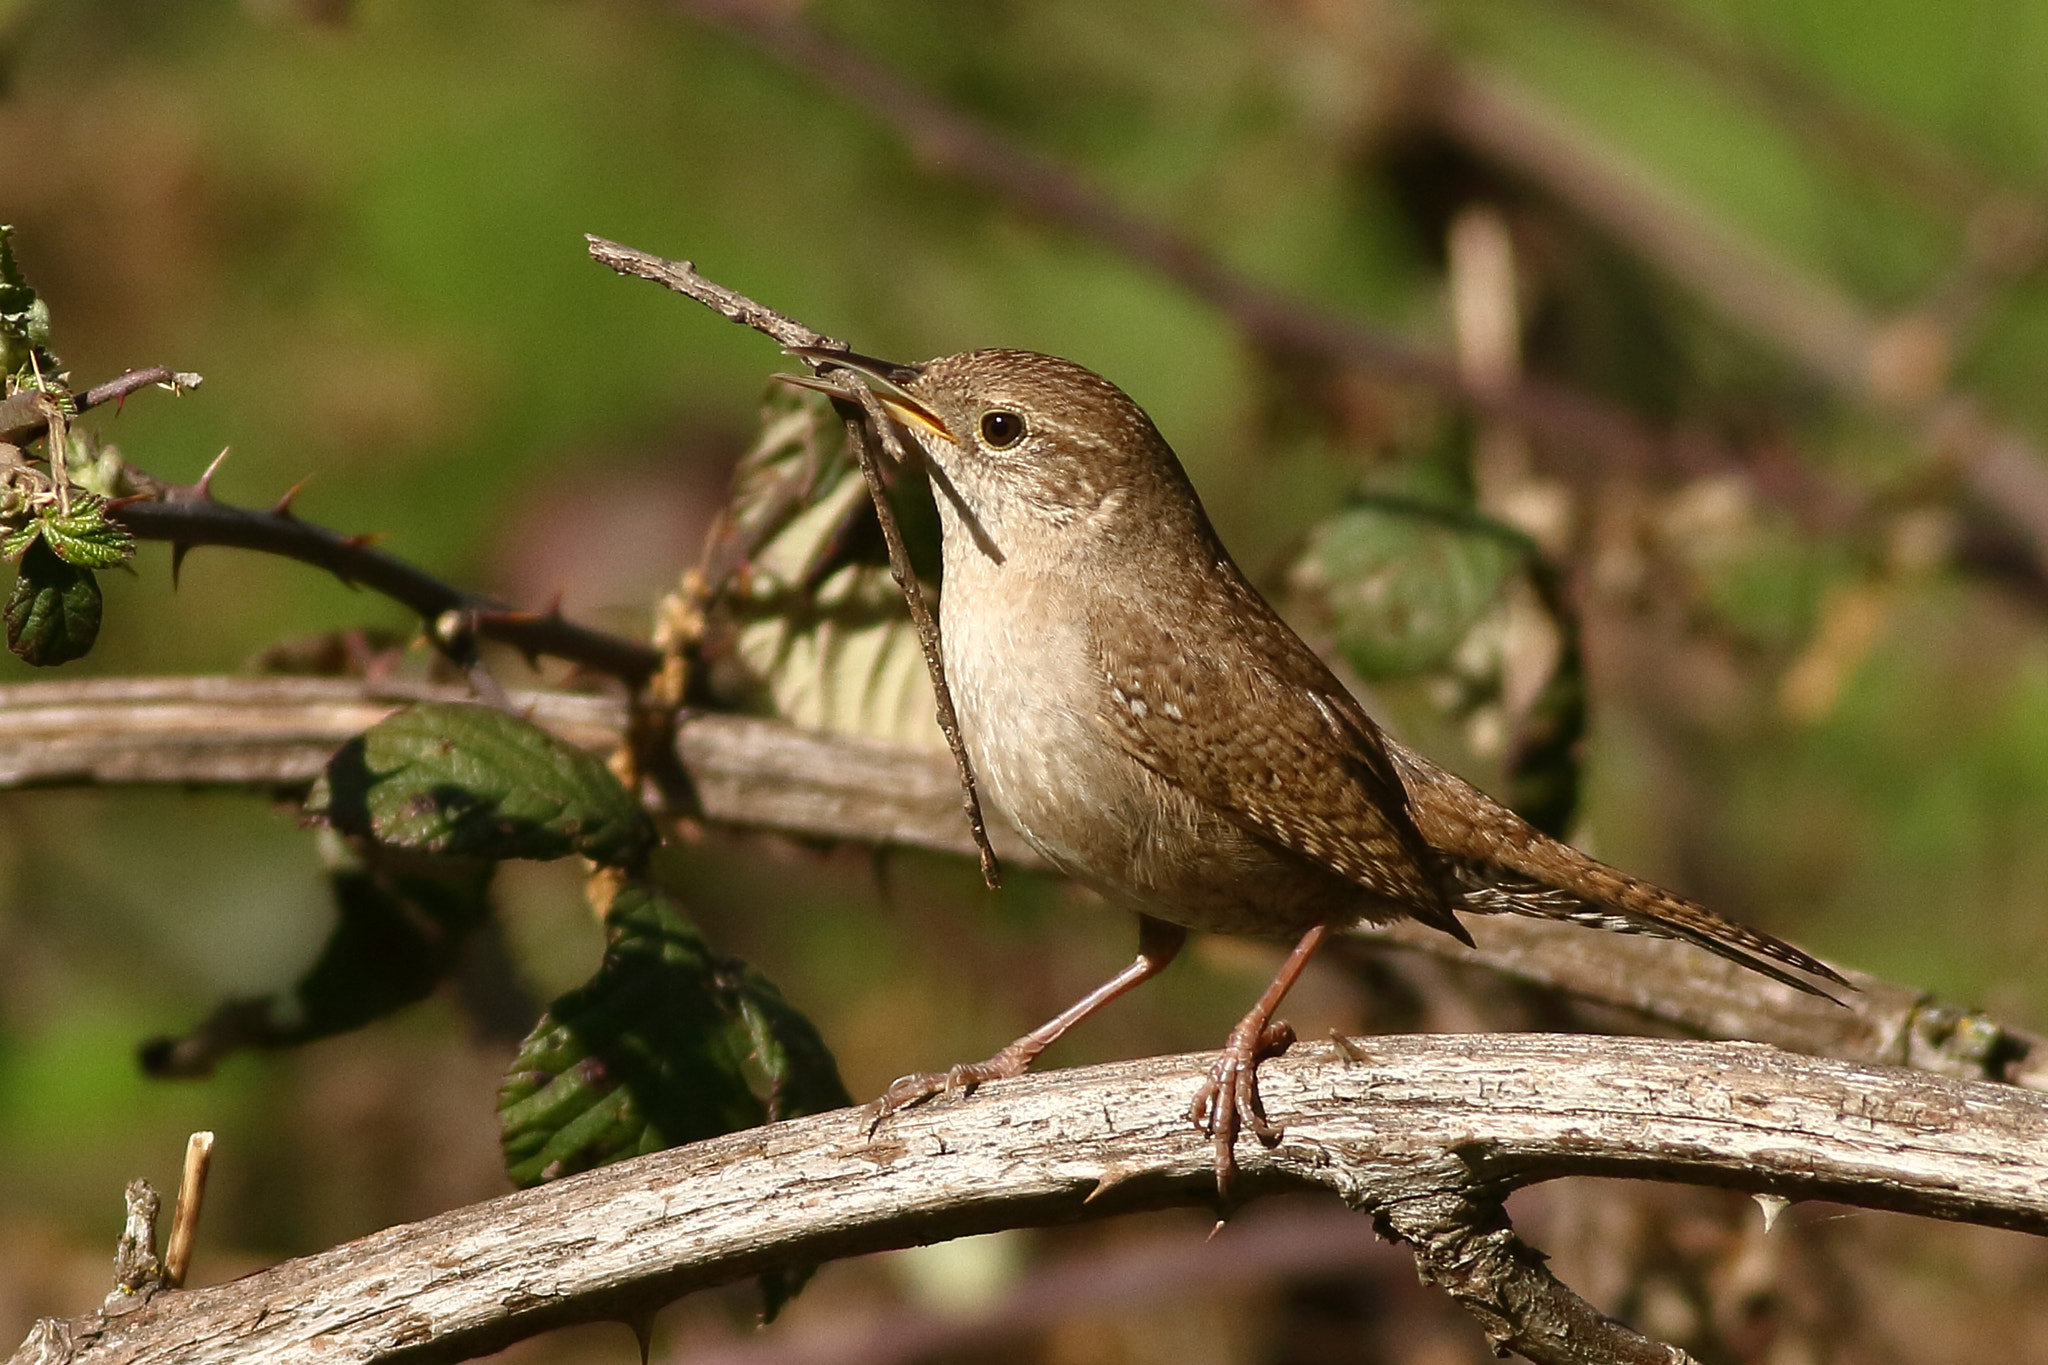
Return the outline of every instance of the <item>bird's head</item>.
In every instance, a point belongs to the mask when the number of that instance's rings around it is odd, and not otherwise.
[[[1026,539],[1039,550],[1066,553],[1130,548],[1135,539],[1184,534],[1204,518],[1176,456],[1143,410],[1117,387],[1080,364],[1021,350],[982,350],[949,355],[917,365],[894,364],[848,353],[807,349],[797,353],[822,371],[818,380],[796,382],[833,392],[832,369],[857,371],[891,415],[923,450],[946,524],[949,557],[956,549],[956,532],[966,531],[981,552],[1007,557]]]

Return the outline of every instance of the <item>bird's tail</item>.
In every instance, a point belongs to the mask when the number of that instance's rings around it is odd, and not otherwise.
[[[1411,815],[1427,842],[1444,857],[1454,909],[1477,914],[1509,914],[1574,923],[1597,929],[1680,939],[1807,993],[1831,999],[1835,996],[1806,976],[1847,987],[1849,983],[1827,964],[1776,938],[1721,917],[1692,902],[1601,863],[1544,834],[1453,775],[1390,740],[1387,744],[1409,795]]]

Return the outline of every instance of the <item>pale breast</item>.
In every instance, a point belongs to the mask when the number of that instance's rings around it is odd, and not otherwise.
[[[949,562],[949,582],[941,605],[943,654],[963,733],[985,799],[1053,864],[1125,908],[1200,930],[1291,937],[1318,922],[1355,917],[1357,889],[1256,836],[1161,778],[1126,752],[1100,715],[1109,687],[1083,624],[1057,609],[1058,586],[986,563],[956,576]]]

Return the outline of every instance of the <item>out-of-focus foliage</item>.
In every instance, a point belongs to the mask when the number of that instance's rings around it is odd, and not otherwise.
[[[332,836],[324,849],[338,918],[319,956],[288,992],[226,1001],[186,1036],[152,1039],[140,1048],[141,1067],[152,1076],[191,1078],[210,1075],[223,1058],[243,1049],[294,1047],[356,1029],[428,997],[456,968],[471,935],[488,921],[493,864],[478,857],[424,856],[372,845],[353,847]]]
[[[1431,121],[1435,54],[1506,79],[1574,144],[1625,157],[1697,224],[1761,246],[1882,324],[1893,378],[1933,375],[2038,443],[2048,439],[2048,302],[2038,256],[2048,129],[2048,18],[2033,0],[1941,7],[1910,0],[1261,0],[1232,4],[819,0],[802,18],[1256,278],[1450,352],[1451,225],[1485,205],[1511,228],[1523,369],[1736,449],[1738,464],[1617,466],[1538,442],[1527,478],[1565,487],[1556,558],[1583,619],[1542,644],[1535,585],[1478,571],[1421,585],[1487,625],[1419,675],[1375,678],[1370,702],[1404,736],[1504,792],[1532,749],[1584,782],[1576,829],[1600,854],[1848,962],[2042,1022],[2048,931],[2048,638],[2037,594],[1923,425],[1853,395],[1609,225]],[[754,433],[772,345],[583,258],[586,230],[678,257],[867,351],[908,360],[986,344],[1037,347],[1090,363],[1136,396],[1183,456],[1227,544],[1269,590],[1306,564],[1333,605],[1375,576],[1332,553],[1359,529],[1351,497],[1423,462],[1466,461],[1484,435],[1434,397],[1376,374],[1249,345],[1229,319],[1116,248],[962,185],[817,84],[657,1],[24,0],[0,7],[0,185],[20,274],[0,262],[5,367],[54,346],[80,386],[150,363],[204,372],[207,389],[174,403],[151,392],[77,422],[159,477],[190,482],[227,445],[220,494],[260,504],[312,473],[300,512],[519,603],[631,630],[691,562]],[[122,1181],[141,1173],[168,1187],[185,1131],[222,1136],[196,1274],[202,1281],[505,1189],[491,1099],[531,1017],[521,979],[547,997],[589,977],[606,948],[566,863],[501,868],[502,953],[476,935],[427,1004],[305,1049],[227,1057],[203,1084],[143,1082],[132,1050],[227,1000],[273,999],[279,1030],[354,940],[304,832],[250,798],[11,792],[0,797],[0,1141],[23,1172],[0,1196],[0,1334],[98,1300]],[[716,949],[757,962],[817,1024],[861,1096],[903,1071],[984,1055],[1126,960],[1128,926],[1024,878],[991,905],[965,868],[899,858],[878,890],[868,863],[713,833],[654,858]],[[1916,1362],[2040,1357],[2041,1258],[2015,1242],[1817,1214],[1788,1246],[1685,1208],[1559,1200],[1548,1246],[1594,1267],[1613,1307],[1722,1359],[1854,1359],[1867,1329]],[[415,632],[402,611],[300,567],[215,549],[193,555],[174,594],[161,546],[92,584],[106,607],[96,643],[84,629],[86,566],[39,532],[29,601],[6,615],[81,675],[228,670],[280,640],[351,627]],[[1111,1341],[1179,1343],[1179,1358],[1354,1357],[1480,1359],[1468,1324],[1430,1319],[1400,1265],[1351,1281],[1256,1281],[1243,1267],[1194,1294],[1175,1278],[1046,1348],[1098,1359]],[[870,621],[875,662],[842,672],[843,623],[886,595],[856,532],[817,630],[760,611],[727,694],[869,729],[909,725],[923,703],[898,630]],[[1265,973],[1253,950],[1212,944],[1060,1049],[1054,1061],[1215,1044]],[[833,1330],[944,1277],[912,1265],[834,1268],[788,1316]],[[1385,1019],[1398,1002],[1311,977],[1291,1010],[1304,1034]],[[1553,723],[1579,673],[1524,665],[1565,655],[1583,639],[1589,731]],[[725,1341],[717,1299],[676,1310],[676,1340]],[[1892,1275],[1852,1323],[1838,1264]],[[1480,486],[1452,509],[1524,524]],[[1343,631],[1303,595],[1298,620]],[[0,656],[0,683],[42,676]]]

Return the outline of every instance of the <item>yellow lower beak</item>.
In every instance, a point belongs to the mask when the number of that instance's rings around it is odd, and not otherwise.
[[[857,374],[893,416],[907,427],[921,427],[950,442],[956,439],[941,418],[902,385],[918,376],[918,367],[891,363],[851,352],[812,347],[792,347],[788,350],[820,373],[812,376],[778,375],[780,381],[845,399],[854,397],[846,387],[826,377],[834,368]]]

